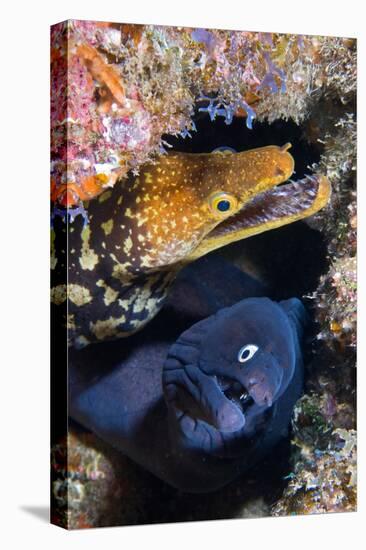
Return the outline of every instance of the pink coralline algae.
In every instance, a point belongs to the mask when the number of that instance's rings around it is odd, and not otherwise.
[[[96,50],[100,30],[107,34],[109,27],[95,23],[71,22],[52,27],[51,74],[52,87],[51,100],[52,163],[51,168],[51,186],[52,200],[64,206],[74,206],[99,194],[106,188],[112,186],[127,170],[126,162],[128,157],[126,151],[145,147],[149,139],[149,122],[147,113],[141,113],[139,101],[125,95],[125,90],[119,72]]]
[[[293,118],[297,123],[306,116],[313,99],[312,82],[316,82],[317,89],[325,85],[330,77],[336,88],[335,74],[323,70],[322,57],[331,56],[332,38],[286,35],[237,31],[228,31],[80,21],[72,20],[51,27],[51,50],[51,198],[56,207],[81,207],[83,201],[88,201],[127,176],[130,171],[137,175],[140,166],[166,152],[163,134],[190,136],[195,127],[193,117],[196,108],[207,111],[212,119],[222,116],[229,125],[235,116],[243,117],[248,127],[253,128],[253,121]],[[318,61],[315,69],[312,60],[312,55]]]

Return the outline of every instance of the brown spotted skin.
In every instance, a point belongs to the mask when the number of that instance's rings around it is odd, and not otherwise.
[[[293,160],[286,147],[271,146],[235,154],[187,154],[179,153],[163,156],[154,164],[145,165],[137,178],[131,178],[106,191],[97,199],[91,201],[88,210],[89,224],[83,229],[83,220],[79,217],[67,227],[61,222],[56,224],[53,239],[52,267],[56,270],[66,263],[65,251],[60,250],[57,234],[61,231],[68,231],[68,286],[61,284],[55,285],[51,292],[53,304],[60,305],[67,299],[70,343],[80,348],[92,342],[125,337],[142,328],[160,309],[178,271],[195,256],[200,244],[220,222],[237,213],[248,200],[290,177],[294,167]],[[226,193],[230,199],[230,210],[225,213],[214,211],[212,199],[218,193]]]
[[[77,218],[68,227],[68,251],[67,257],[68,277],[68,285],[56,285],[52,290],[52,301],[58,306],[67,299],[67,317],[69,344],[80,348],[96,341],[103,341],[128,336],[140,329],[159,311],[166,296],[168,288],[175,277],[175,270],[142,270],[136,265],[132,247],[126,247],[122,254],[121,242],[129,241],[131,226],[124,236],[121,228],[106,235],[103,225],[106,221],[106,209],[95,201],[89,209],[90,223],[83,229],[83,219]],[[65,253],[60,252],[57,257],[57,261],[65,265],[66,258]],[[117,189],[105,202],[105,206],[112,205]],[[67,230],[60,220],[55,232]],[[57,251],[57,240],[54,247]]]

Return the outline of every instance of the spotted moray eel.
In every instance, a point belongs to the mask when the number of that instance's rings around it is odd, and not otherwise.
[[[294,169],[294,159],[288,151],[290,143],[281,147],[269,146],[238,153],[221,152],[198,154],[176,153],[161,156],[155,163],[146,164],[141,170],[139,176],[120,183],[105,191],[98,199],[91,201],[88,210],[89,222],[85,227],[80,217],[71,224],[56,223],[52,237],[53,246],[51,264],[54,271],[67,269],[67,285],[61,278],[51,291],[52,302],[58,306],[67,302],[67,321],[70,344],[79,347],[95,342],[125,337],[139,330],[158,313],[178,272],[187,264],[215,249],[235,241],[308,217],[323,207],[329,201],[330,185],[325,176],[309,176],[298,182],[290,182],[279,186],[290,177]],[[60,244],[67,234],[67,246]]]

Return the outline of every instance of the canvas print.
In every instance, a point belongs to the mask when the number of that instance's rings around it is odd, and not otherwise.
[[[52,383],[51,522],[68,529],[222,519],[356,511],[356,38],[213,29],[70,20],[51,27],[51,297]]]

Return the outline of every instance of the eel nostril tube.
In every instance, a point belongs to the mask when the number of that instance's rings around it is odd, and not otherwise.
[[[280,151],[287,152],[292,146],[293,145],[289,142],[285,144],[280,148],[282,150]]]

